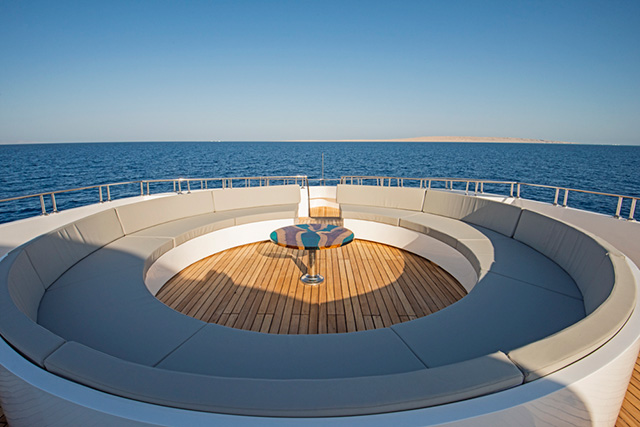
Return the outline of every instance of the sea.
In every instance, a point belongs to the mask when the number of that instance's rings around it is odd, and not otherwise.
[[[12,221],[41,214],[39,197],[14,201],[1,201],[13,197],[110,183],[157,179],[307,175],[313,185],[319,185],[323,177],[328,185],[335,185],[341,176],[383,176],[413,178],[443,177],[511,181],[547,185],[640,197],[640,146],[605,145],[498,143],[377,142],[158,142],[31,144],[0,145],[0,223]],[[617,198],[570,192],[568,206],[612,215],[616,210]],[[57,209],[61,210],[98,202],[99,196],[97,189],[56,194]],[[522,197],[553,203],[555,189],[524,187]],[[112,198],[132,196],[140,193],[140,184],[112,187]],[[508,195],[509,186],[487,185],[484,190]],[[622,215],[628,215],[630,200],[624,200]],[[44,198],[48,211],[52,210],[50,196]],[[169,191],[174,189],[154,187],[154,192]],[[635,216],[640,218],[640,204]],[[445,185],[434,182],[433,187]],[[564,195],[561,191],[560,203]]]

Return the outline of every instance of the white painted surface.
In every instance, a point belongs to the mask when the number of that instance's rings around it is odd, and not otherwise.
[[[146,287],[155,296],[162,286],[177,273],[195,262],[213,254],[235,247],[247,244],[268,240],[271,232],[278,228],[294,224],[294,219],[281,219],[247,224],[218,230],[191,240],[165,253],[149,268],[145,279]]]

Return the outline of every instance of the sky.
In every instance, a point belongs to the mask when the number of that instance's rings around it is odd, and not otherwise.
[[[640,144],[640,1],[600,1],[429,1],[326,0],[192,1],[36,1],[0,0],[0,143],[45,142],[245,140],[249,141],[411,138],[422,136],[485,136],[529,138],[587,143]]]

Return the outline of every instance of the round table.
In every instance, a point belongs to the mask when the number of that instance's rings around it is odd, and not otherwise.
[[[316,285],[324,281],[324,277],[316,273],[316,251],[319,250],[335,248],[343,246],[353,241],[354,237],[353,232],[344,227],[333,225],[311,223],[313,224],[301,224],[280,228],[272,232],[270,235],[271,240],[277,245],[293,249],[308,250],[309,257],[307,274],[303,275],[300,280],[307,284]]]

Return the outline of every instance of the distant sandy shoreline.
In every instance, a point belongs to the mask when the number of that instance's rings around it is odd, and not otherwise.
[[[328,140],[294,140],[297,142],[327,142],[331,141],[342,142],[466,142],[471,143],[475,142],[480,143],[526,143],[549,144],[575,144],[574,142],[556,141],[538,139],[522,138],[500,137],[483,137],[461,136],[428,136],[424,137],[405,138],[387,139],[350,139]]]

